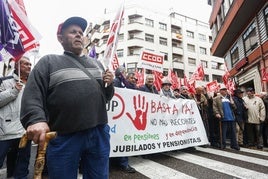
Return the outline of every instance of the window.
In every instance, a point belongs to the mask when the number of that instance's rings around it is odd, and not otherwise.
[[[159,44],[167,46],[167,38],[160,37],[159,40]]]
[[[175,72],[175,75],[176,73],[179,78],[184,78],[184,70],[180,69],[175,69],[174,67],[173,71]]]
[[[172,54],[172,57],[173,61],[171,62],[175,62],[182,63],[184,62],[182,56],[183,55]]]
[[[206,52],[206,48],[202,47],[200,47],[200,54],[202,54],[206,55],[207,53]]]
[[[203,60],[201,60],[201,63],[204,68],[208,68],[208,62]]]
[[[103,44],[106,44],[108,40],[106,37],[104,40],[103,38]]]
[[[145,41],[152,42],[153,44],[154,40],[154,36],[150,34],[145,34]]]
[[[205,73],[203,81],[208,82],[209,82],[209,75],[206,75]]]
[[[103,33],[108,33],[110,29],[110,25],[108,24],[109,25],[104,25],[103,29]]]
[[[209,42],[212,43],[213,42],[212,37],[213,36],[209,36]]]
[[[239,54],[238,47],[236,44],[231,50],[231,59],[232,65],[233,65],[239,61]]]
[[[223,70],[223,63],[220,63],[212,61],[211,64],[211,68],[214,69]]]
[[[127,63],[127,71],[128,73],[133,72],[135,72],[137,64],[138,63]]]
[[[135,35],[134,33],[129,33],[129,39],[134,39]]]
[[[194,32],[190,31],[186,31],[187,33],[187,37],[192,38],[194,38]]]
[[[187,48],[189,52],[195,52],[195,46],[190,44],[187,44]]]
[[[255,49],[256,48],[258,44],[257,37],[256,28],[256,24],[254,23],[249,26],[249,27],[243,35],[243,39],[246,53],[251,51]]]
[[[163,76],[167,76],[168,74],[168,69],[164,68],[163,69]]]
[[[206,35],[202,34],[199,33],[198,36],[199,36],[199,40],[202,41],[206,41]]]
[[[213,73],[212,77],[212,81],[216,80],[218,83],[222,83],[222,76],[218,75],[214,75]]]
[[[180,47],[182,47],[182,43],[178,40],[172,39],[172,47],[182,48]]]
[[[118,39],[118,41],[123,41],[124,39],[124,34],[119,34]]]
[[[196,66],[196,59],[192,58],[188,58],[188,64],[192,66]]]
[[[165,62],[166,61],[168,61],[168,53],[162,52],[161,53],[163,54]]]
[[[154,27],[154,21],[150,19],[145,18],[145,25],[152,27]]]
[[[266,27],[267,37],[268,35],[268,4],[264,9],[264,18]]]
[[[119,57],[123,57],[124,56],[123,49],[119,49],[121,50],[117,50],[117,56]]]
[[[134,54],[134,49],[129,49],[129,56],[133,56]]]
[[[159,22],[159,29],[167,31],[167,25],[163,23]]]

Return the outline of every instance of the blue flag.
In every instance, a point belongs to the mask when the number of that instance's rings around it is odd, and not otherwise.
[[[1,22],[0,20],[1,26],[0,25],[1,30],[0,34],[1,38],[1,44],[5,45],[6,44],[7,44],[9,40],[13,39],[15,35],[14,34],[8,21],[8,16],[10,16],[10,13],[6,0],[1,0],[0,3],[0,14]]]
[[[89,53],[89,57],[91,57],[95,59],[97,58],[96,49],[95,50],[95,46],[94,44]]]
[[[12,16],[8,7],[7,1],[5,0],[1,0],[0,3],[0,40],[1,38],[0,45],[1,43],[0,48],[2,47],[3,48],[11,54],[15,59],[19,59],[24,53],[24,48],[20,38],[19,32],[13,17]]]

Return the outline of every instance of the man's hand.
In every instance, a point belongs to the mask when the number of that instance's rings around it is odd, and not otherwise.
[[[15,87],[18,91],[21,91],[23,86],[24,85],[20,82],[16,82]]]
[[[27,136],[28,140],[32,140],[34,143],[38,144],[41,149],[44,147],[45,139],[45,137],[46,133],[50,131],[50,130],[47,123],[45,122],[38,122],[40,123],[36,123],[27,127]]]
[[[106,70],[103,76],[103,79],[104,83],[108,85],[108,86],[113,83],[114,76],[112,72],[108,70]]]
[[[221,115],[219,114],[214,115],[216,116],[216,118],[220,119],[221,117]]]

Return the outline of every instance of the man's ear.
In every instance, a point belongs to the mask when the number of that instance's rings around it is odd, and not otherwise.
[[[57,38],[60,43],[64,42],[63,41],[62,35],[60,34],[56,36],[58,37]]]

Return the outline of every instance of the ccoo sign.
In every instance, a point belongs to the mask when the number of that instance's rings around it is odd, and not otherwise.
[[[143,50],[141,59],[145,61],[156,63],[157,63],[162,65],[163,63],[163,56],[161,55],[159,55],[151,53],[144,51]]]

